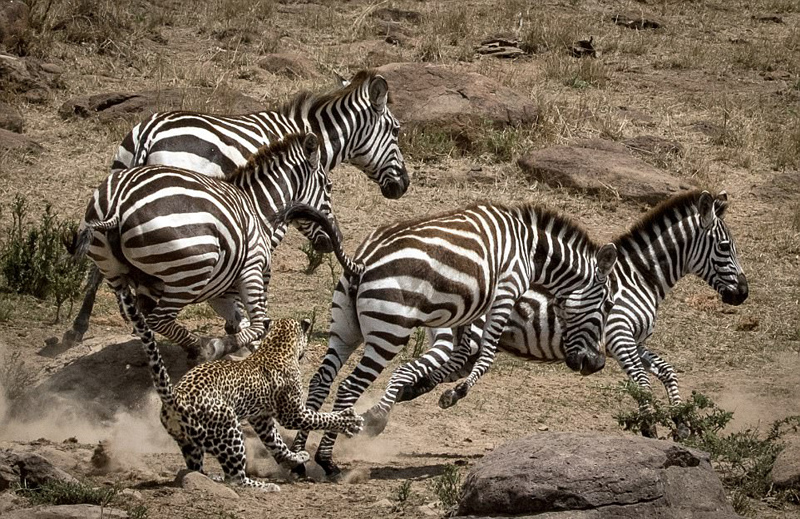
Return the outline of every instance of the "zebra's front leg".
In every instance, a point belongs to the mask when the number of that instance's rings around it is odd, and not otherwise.
[[[481,334],[478,350],[478,356],[467,379],[455,387],[444,392],[439,399],[439,406],[443,409],[451,407],[466,396],[470,390],[485,373],[493,363],[496,353],[497,344],[512,308],[501,307],[493,313],[493,317],[488,317]],[[453,358],[466,356],[467,360],[474,350],[473,345],[477,334],[481,329],[477,326],[469,326],[468,330],[463,334],[459,345]],[[461,365],[466,364],[465,359]]]
[[[642,391],[652,394],[652,388],[648,374],[645,369],[635,339],[625,330],[615,330],[614,336],[607,338],[607,349],[617,361],[630,380],[637,384]],[[652,406],[645,402],[639,405],[639,412],[642,418],[641,429],[641,435],[650,438],[658,438],[656,425],[652,419],[654,412]]]
[[[244,317],[244,308],[237,293],[229,293],[217,298],[210,299],[208,302],[215,312],[225,320],[225,333],[228,335],[234,335],[242,329],[242,320]]]
[[[673,407],[680,405],[682,401],[680,396],[677,378],[674,368],[655,353],[649,350],[642,344],[639,347],[639,352],[640,358],[645,368],[657,376],[664,386],[667,392],[670,406]],[[678,417],[673,418],[676,428],[673,433],[673,437],[677,440],[682,440],[687,438],[693,433],[686,423]]]

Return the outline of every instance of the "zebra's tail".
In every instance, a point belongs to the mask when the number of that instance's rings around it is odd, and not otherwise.
[[[363,263],[357,262],[351,258],[344,252],[341,241],[341,232],[334,225],[328,217],[316,209],[306,204],[297,203],[288,205],[276,213],[272,219],[273,225],[280,223],[287,223],[298,219],[309,220],[321,226],[333,244],[333,251],[337,259],[343,267],[346,273],[350,278],[351,284],[363,274],[365,267]]]
[[[110,219],[102,221],[86,222],[82,229],[72,230],[66,231],[62,236],[62,242],[69,254],[76,258],[83,257],[87,253],[91,240],[93,232],[98,231],[103,232],[117,227],[119,223],[119,217],[115,216]]]
[[[137,309],[133,296],[129,290],[126,288],[117,292],[120,306],[125,315],[134,327],[134,333],[141,339],[148,362],[154,387],[164,406],[174,407],[174,389],[171,380],[156,342],[154,333],[147,324],[143,314]]]

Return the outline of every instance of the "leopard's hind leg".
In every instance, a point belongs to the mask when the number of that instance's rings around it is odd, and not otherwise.
[[[272,416],[264,414],[247,419],[258,435],[264,445],[272,454],[276,462],[285,466],[290,469],[298,465],[306,462],[310,460],[309,454],[305,451],[293,452],[288,448],[283,439]]]
[[[213,427],[207,427],[207,438],[206,443],[208,452],[217,458],[224,472],[226,481],[236,485],[258,489],[269,492],[279,491],[281,489],[275,484],[261,482],[250,478],[245,474],[246,460],[244,437],[242,429],[238,419],[232,409],[223,411],[224,416],[220,417]]]

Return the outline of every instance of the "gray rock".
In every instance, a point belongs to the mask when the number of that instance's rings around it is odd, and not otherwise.
[[[305,79],[317,76],[315,65],[308,59],[302,56],[291,53],[274,53],[266,55],[258,61],[258,67],[276,75],[280,75],[292,79]]]
[[[59,115],[65,119],[76,116],[83,118],[98,116],[102,122],[127,117],[144,118],[158,111],[191,109],[199,105],[206,111],[229,114],[246,113],[263,110],[264,104],[255,99],[235,91],[199,87],[195,88],[172,88],[134,93],[111,92],[78,97],[67,101],[59,109]]]
[[[539,434],[505,444],[479,461],[466,478],[457,515],[474,516],[509,515],[552,519],[579,518],[583,519],[618,518],[635,518],[680,519],[690,517],[702,517],[706,519],[732,519],[738,517],[726,499],[722,485],[711,467],[707,454],[669,442],[633,436],[606,436],[594,433],[553,433]]]
[[[456,127],[467,124],[480,124],[489,123],[495,126],[532,124],[537,120],[537,109],[530,100],[490,78],[474,72],[457,72],[443,66],[415,63],[391,63],[376,69],[389,83],[393,99],[391,107],[393,114],[404,123],[406,128],[423,126]]]
[[[22,133],[24,124],[23,118],[17,109],[6,103],[0,101],[0,129],[8,130],[17,133]]]
[[[0,45],[6,50],[10,52],[19,53],[25,49],[29,26],[29,9],[27,5],[19,0],[6,0],[0,3]]]
[[[176,479],[183,489],[192,492],[201,492],[208,495],[221,498],[238,499],[238,495],[233,489],[226,485],[214,481],[200,472],[184,470],[180,471]]]
[[[47,93],[50,88],[57,88],[61,87],[60,73],[54,72],[52,68],[46,68],[37,60],[31,57],[23,58],[6,54],[0,54],[0,89],[15,93],[23,93],[39,91]],[[44,94],[38,94],[37,97],[44,97]]]
[[[79,504],[75,505],[68,505],[46,506],[17,510],[4,515],[4,519],[124,519],[129,517],[127,513],[121,510],[112,508],[86,504]]]
[[[771,481],[776,488],[783,489],[793,488],[800,489],[800,436],[790,436],[785,440],[785,448],[778,454],[773,465],[770,476]]]
[[[626,146],[609,141],[593,139],[580,141],[570,146],[557,146],[534,151],[518,160],[518,165],[531,179],[555,187],[564,187],[582,190],[591,194],[610,192],[623,199],[651,204],[655,204],[689,187],[684,181],[650,165],[632,155]]]
[[[0,152],[16,151],[26,153],[37,153],[42,151],[42,147],[35,141],[29,137],[4,129],[0,129]]]
[[[79,482],[73,476],[54,466],[44,457],[31,453],[13,451],[9,449],[2,449],[0,453],[0,491],[7,489],[16,484],[21,484],[35,488],[49,481],[57,481],[75,483]]]

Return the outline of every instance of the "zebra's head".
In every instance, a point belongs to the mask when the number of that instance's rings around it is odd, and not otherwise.
[[[722,301],[727,304],[738,305],[744,302],[749,294],[747,279],[740,264],[733,239],[724,221],[724,216],[728,206],[728,196],[723,190],[715,198],[705,190],[700,196],[697,203],[699,218],[699,234],[691,252],[689,265],[690,271],[703,279],[720,294]]]
[[[302,142],[302,149],[305,160],[305,168],[300,172],[299,189],[295,201],[313,207],[330,219],[340,242],[342,238],[341,233],[333,211],[331,202],[332,182],[322,166],[320,159],[319,141],[314,133],[307,133]],[[330,237],[321,226],[308,220],[299,219],[292,222],[297,229],[310,240],[314,250],[325,253],[332,252],[334,247]]]
[[[364,85],[369,107],[356,117],[364,118],[357,121],[356,134],[348,161],[360,169],[372,180],[378,184],[384,197],[391,199],[398,199],[406,192],[410,183],[403,156],[399,147],[399,135],[400,125],[387,106],[389,89],[386,79],[379,75],[370,75]]]
[[[605,324],[609,313],[614,305],[614,294],[611,282],[612,271],[617,259],[616,247],[612,244],[607,244],[598,250],[594,258],[594,269],[589,285],[561,297],[554,297],[554,310],[563,327],[563,341],[566,365],[571,369],[585,375],[589,375],[603,369],[605,362],[605,355],[603,349]]]

